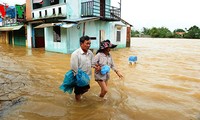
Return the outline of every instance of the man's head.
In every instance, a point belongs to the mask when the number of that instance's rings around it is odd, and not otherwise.
[[[80,45],[83,51],[86,52],[87,52],[90,47],[91,43],[89,36],[82,36],[80,39]]]

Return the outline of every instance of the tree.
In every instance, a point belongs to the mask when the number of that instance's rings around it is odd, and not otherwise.
[[[183,38],[183,37],[186,32],[182,29],[175,29],[173,32],[175,38]]]
[[[143,27],[142,33],[145,35],[150,35],[150,29]]]
[[[150,36],[154,38],[155,38],[159,37],[159,32],[157,28],[155,27],[153,27],[150,31]]]
[[[172,38],[173,37],[172,33],[168,28],[162,27],[160,28],[158,28],[159,33],[159,37],[162,38]]]
[[[186,32],[182,29],[176,29],[175,28],[174,33],[177,32]]]
[[[135,30],[131,30],[131,37],[139,37],[140,36],[140,32],[136,30],[134,31]]]
[[[192,26],[192,27],[188,29],[188,31],[184,36],[185,38],[189,38],[198,39],[200,38],[200,31],[199,27],[198,27],[196,25]]]

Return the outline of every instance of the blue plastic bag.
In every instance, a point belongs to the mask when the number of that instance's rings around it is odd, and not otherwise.
[[[136,62],[137,60],[137,56],[130,56],[129,58],[129,62]]]
[[[59,88],[60,88],[60,91],[61,89],[64,93],[67,92],[70,94],[71,94],[76,83],[76,76],[75,78],[74,74],[72,70],[69,70],[65,75],[63,82]]]
[[[83,71],[80,69],[78,69],[78,71],[76,75],[76,85],[81,87],[89,85],[90,78],[89,78],[88,74]]]
[[[104,75],[110,71],[110,66],[106,65],[105,65],[101,67],[101,74],[103,74]]]

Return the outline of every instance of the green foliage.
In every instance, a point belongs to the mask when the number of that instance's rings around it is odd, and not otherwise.
[[[195,26],[191,26],[193,27],[189,28],[188,32],[184,35],[185,38],[189,38],[198,39],[200,38],[200,31],[199,27],[198,27],[194,25]]]
[[[182,29],[178,29],[174,30],[174,34],[176,32],[186,32]]]
[[[183,36],[186,32],[182,29],[176,29],[173,31],[174,37],[175,38],[183,38]]]
[[[185,27],[186,31],[182,29],[176,29],[172,32],[167,28],[163,27],[159,28],[154,27],[150,29],[148,28],[143,27],[143,30],[140,32],[136,30],[134,32],[132,29],[131,34],[131,36],[134,37],[146,37],[161,38],[181,38],[200,39],[200,28],[194,25],[195,26],[193,26],[187,30]]]
[[[168,29],[164,27],[160,27],[162,28],[158,28],[159,34],[159,38],[171,38],[173,36],[171,31]]]
[[[159,36],[159,32],[157,28],[153,27],[150,31],[150,36],[154,38],[160,37]]]
[[[150,29],[143,27],[143,29],[141,33],[143,33],[145,35],[150,35]]]
[[[139,37],[140,36],[140,32],[136,30],[134,31],[135,30],[131,30],[131,37]]]

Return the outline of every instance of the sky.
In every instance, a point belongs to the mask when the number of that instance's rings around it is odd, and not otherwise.
[[[179,28],[183,29],[187,28],[188,29],[196,24],[199,28],[200,26],[200,9],[199,4],[200,6],[200,0],[121,0],[122,3],[121,2],[122,8],[122,13],[121,17],[129,23],[133,25],[132,29],[142,31],[143,27],[147,28],[158,27],[165,27],[171,30],[172,31]],[[0,0],[0,4],[4,1],[10,5],[19,4],[23,4],[27,0]],[[112,5],[119,7],[119,3],[118,3],[120,0],[110,0],[113,1]]]

